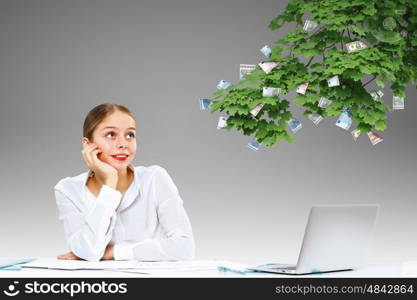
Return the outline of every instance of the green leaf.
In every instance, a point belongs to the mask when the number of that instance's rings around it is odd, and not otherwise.
[[[294,136],[292,135],[286,135],[285,137],[287,142],[292,143],[294,143],[296,140]]]
[[[287,121],[291,119],[292,115],[290,112],[286,112],[282,114],[281,118],[283,121]]]
[[[223,102],[219,101],[213,101],[210,106],[211,113],[212,112],[217,111],[223,104]]]
[[[378,78],[377,77],[375,81],[376,83],[380,88],[384,88],[385,87],[385,83],[380,79]]]
[[[359,26],[355,25],[351,26],[351,29],[358,34],[362,36],[365,36],[366,34],[364,30]]]
[[[387,127],[386,123],[384,122],[386,121],[380,120],[376,122],[375,125],[375,129],[380,131],[384,131]]]

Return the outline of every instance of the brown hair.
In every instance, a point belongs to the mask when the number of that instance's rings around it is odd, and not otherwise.
[[[96,128],[100,123],[104,119],[109,115],[116,111],[120,111],[125,113],[132,117],[135,121],[135,118],[130,110],[126,107],[122,105],[118,104],[104,103],[97,106],[90,110],[85,119],[83,127],[83,137],[85,137],[92,141],[93,133]]]

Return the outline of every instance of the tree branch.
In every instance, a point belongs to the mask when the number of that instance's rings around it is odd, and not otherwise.
[[[329,46],[324,47],[323,50],[323,58],[325,55],[325,51],[328,49],[333,47],[337,42],[334,43]]]
[[[330,48],[334,46],[337,42],[333,43],[332,45],[324,47],[323,50],[329,49]]]
[[[308,67],[314,58],[314,56],[312,56],[308,62],[306,66],[307,67]]]
[[[295,46],[295,44],[293,44],[292,46],[291,44],[291,49],[289,55],[290,56],[292,56],[293,57],[292,53],[293,55],[293,50]]]
[[[361,86],[364,87],[371,82],[376,78],[376,76],[372,76],[374,77],[368,81],[364,84]]]

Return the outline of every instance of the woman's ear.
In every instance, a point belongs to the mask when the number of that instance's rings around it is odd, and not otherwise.
[[[82,139],[82,145],[84,149],[88,144],[89,146],[89,142],[90,143],[88,138],[84,137]]]

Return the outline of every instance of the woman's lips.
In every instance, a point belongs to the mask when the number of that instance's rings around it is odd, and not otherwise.
[[[126,160],[128,156],[126,155],[124,156],[112,155],[113,158],[119,161],[124,161]]]

